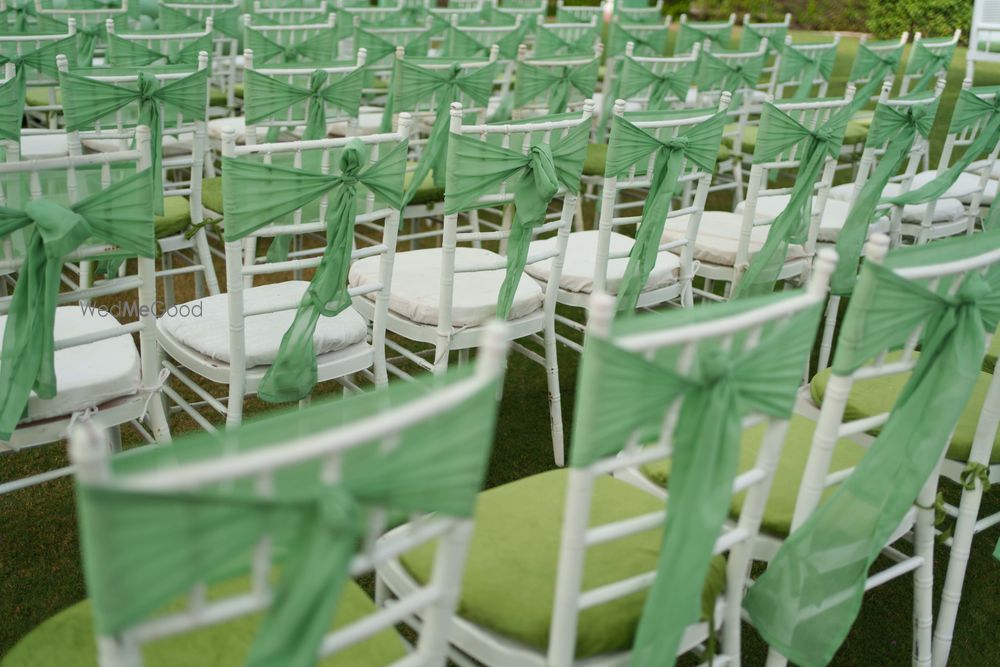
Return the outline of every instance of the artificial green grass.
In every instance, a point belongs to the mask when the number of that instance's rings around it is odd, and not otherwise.
[[[65,479],[0,497],[0,619],[0,656],[42,620],[84,597],[71,480]],[[487,483],[490,487],[553,468],[549,425],[548,396],[544,370],[519,355],[511,356]],[[949,664],[964,667],[998,664],[995,656],[1000,648],[1000,563],[991,556],[1000,531],[996,526],[974,540]],[[904,576],[866,595],[859,618],[834,661],[835,665],[900,665],[910,663],[912,580]],[[56,444],[4,456],[0,482],[65,465],[64,445]],[[939,152],[964,73],[965,51],[960,48],[954,61],[931,143],[935,155]],[[560,351],[560,377],[567,441],[571,440],[577,355],[562,347]],[[858,39],[843,37],[830,94],[842,93]],[[744,626],[744,663],[763,666],[767,648],[749,626]],[[939,599],[949,551],[939,546],[935,553],[935,605]],[[1000,486],[984,496],[982,514],[1000,512]],[[1000,67],[983,68],[977,75],[977,85],[1000,83]],[[175,416],[170,424],[175,438],[196,427],[190,419]],[[251,398],[245,408],[247,415],[274,408]],[[942,486],[948,501],[958,502],[959,488],[945,481]],[[178,279],[178,301],[192,298],[191,286]],[[138,444],[139,438],[126,428],[124,436],[126,447]],[[331,394],[340,390],[333,384],[317,387],[317,394]],[[221,279],[224,275],[221,265],[216,269]]]

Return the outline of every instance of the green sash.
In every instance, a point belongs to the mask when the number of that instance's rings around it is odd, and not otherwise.
[[[523,61],[517,64],[517,85],[514,91],[514,107],[522,107],[539,98],[549,94],[549,114],[560,114],[566,111],[569,100],[571,89],[577,90],[586,98],[592,98],[595,89],[600,65],[599,59],[595,58],[585,65],[547,66],[536,66]]]
[[[262,64],[277,60],[283,63],[306,62],[328,62],[336,58],[338,45],[340,38],[335,30],[324,30],[313,36],[289,45],[283,45],[278,43],[256,30],[246,27],[245,34],[246,47],[253,50],[255,64]]]
[[[933,83],[941,72],[947,73],[952,61],[956,45],[953,43],[944,48],[940,47],[934,50],[925,45],[927,39],[919,42],[915,42],[906,67],[905,74],[910,75],[920,75],[920,79],[912,86],[911,92],[921,91],[933,87]],[[933,47],[933,40],[930,41]]]
[[[782,51],[782,57],[778,75],[779,81],[785,83],[793,81],[800,82],[792,98],[796,101],[803,101],[810,98],[814,80],[821,77],[828,82],[832,74],[837,55],[837,48],[833,44],[829,48],[804,50],[797,48],[793,45],[786,45]]]
[[[164,53],[148,48],[137,41],[127,40],[113,34],[108,35],[108,55],[109,63],[114,66],[139,67],[156,64],[197,66],[199,62],[199,53],[203,51],[207,53],[210,59],[213,51],[212,33],[207,33],[173,53]]]
[[[330,82],[328,72],[318,69],[311,74],[309,88],[303,88],[251,70],[245,72],[245,87],[244,106],[246,122],[252,124],[268,119],[298,104],[306,103],[306,127],[302,138],[307,141],[326,137],[326,105],[337,107],[356,119],[358,115],[365,72],[361,69],[356,69]]]

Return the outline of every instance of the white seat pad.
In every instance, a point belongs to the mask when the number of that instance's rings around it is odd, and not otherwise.
[[[54,357],[57,391],[55,398],[42,400],[32,390],[27,407],[27,421],[31,421],[67,415],[80,410],[98,406],[113,399],[136,394],[140,386],[140,358],[131,334],[125,334],[84,345],[57,350]],[[120,324],[111,313],[83,309],[79,304],[56,308],[54,329],[56,341],[115,328]],[[6,327],[7,316],[0,317],[0,340]]]
[[[48,132],[39,134],[21,134],[20,153],[22,159],[37,159],[68,156],[68,141],[66,132]]]
[[[972,162],[965,170],[968,173],[972,173],[978,176],[981,170],[987,166],[991,161],[987,159]],[[1000,160],[993,161],[989,178],[994,179],[1000,179]]]
[[[395,257],[389,304],[390,310],[416,323],[435,325],[439,322],[441,249],[433,248],[397,253]],[[452,324],[456,327],[480,325],[495,316],[497,301],[505,273],[503,269],[488,271],[456,272],[454,278]],[[517,320],[541,308],[545,296],[537,283],[526,276],[521,277],[508,318]],[[378,283],[379,257],[368,257],[355,262],[350,268],[349,281],[353,287]],[[484,249],[458,247],[455,254],[456,267],[496,262],[499,255]]]
[[[733,266],[736,260],[737,248],[743,216],[739,214],[720,211],[705,211],[702,215],[694,251],[694,259],[716,265]],[[685,239],[689,217],[685,215],[674,218],[668,218],[662,239],[663,242]],[[749,253],[751,258],[758,252],[766,240],[770,228],[769,224],[753,226],[749,247]],[[786,260],[800,259],[805,256],[804,248],[797,244],[790,244],[787,249]],[[679,253],[680,249],[673,251]]]
[[[943,198],[936,201],[933,222],[951,222],[964,216],[965,206],[960,200],[952,198]],[[906,223],[921,223],[928,204],[905,205],[903,209],[902,221]],[[853,194],[854,183],[847,183],[832,187],[829,192],[829,198],[849,202]],[[895,183],[889,183],[883,191],[883,197],[894,196],[900,192],[900,185]]]
[[[942,198],[956,198],[967,204],[971,202],[974,194],[979,190],[980,175],[966,172],[961,174],[944,194]],[[992,180],[988,180],[985,187],[982,191],[981,203],[986,206],[990,205],[996,196],[998,183]],[[918,188],[931,181],[939,174],[936,170],[917,173],[914,177],[912,189]]]
[[[817,238],[822,242],[835,242],[846,221],[851,208],[849,203],[838,199],[828,198],[823,211]],[[791,195],[776,195],[759,198],[754,216],[759,220],[773,221],[787,206],[791,198]],[[869,233],[888,232],[889,228],[889,220],[884,217],[869,226]],[[742,214],[745,206],[745,201],[737,205],[736,212]],[[814,196],[813,206],[817,206],[817,200]]]
[[[281,340],[294,319],[295,311],[309,283],[305,281],[290,281],[254,287],[244,291],[244,309],[257,310],[269,307],[284,306],[289,309],[247,317],[245,323],[246,368],[269,365],[275,360]],[[207,357],[227,364],[231,362],[229,334],[228,294],[219,294],[183,304],[176,311],[163,313],[158,320],[159,328],[180,343]],[[313,337],[314,350],[316,356],[337,351],[365,340],[368,328],[363,317],[355,310],[349,307],[334,317],[319,317]]]
[[[241,116],[239,117],[230,117],[210,119],[207,123],[206,130],[208,138],[212,140],[221,141],[224,129],[233,129],[237,142],[242,144],[245,140],[246,128],[245,118]]]
[[[570,233],[560,281],[560,288],[571,292],[590,293],[593,289],[593,281],[599,234],[597,230]],[[676,282],[680,267],[678,255],[665,251],[659,253],[644,290],[649,291]],[[628,263],[628,257],[608,260],[606,290],[616,295]],[[633,238],[612,231],[610,238],[609,253],[613,255],[630,252],[634,242]],[[527,265],[526,272],[534,278],[547,283],[551,272],[553,258]],[[557,237],[532,242],[529,255],[556,250]]]

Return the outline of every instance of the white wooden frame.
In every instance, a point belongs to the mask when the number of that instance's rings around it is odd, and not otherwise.
[[[201,354],[164,331],[159,331],[161,346],[173,361],[166,361],[164,365],[202,399],[196,406],[169,388],[165,393],[181,409],[208,431],[217,430],[195,409],[206,405],[225,416],[227,427],[241,423],[244,398],[256,393],[269,366],[246,367],[246,318],[259,314],[297,310],[300,299],[256,309],[247,308],[243,291],[252,287],[254,276],[315,269],[322,262],[323,248],[293,250],[285,261],[269,262],[257,255],[257,239],[288,235],[319,234],[325,237],[326,227],[325,217],[328,195],[324,194],[320,200],[320,214],[317,220],[304,220],[301,208],[294,212],[292,224],[270,224],[239,240],[225,242],[230,363],[226,364]],[[381,221],[383,229],[382,243],[352,250],[351,259],[380,256],[379,283],[348,289],[352,297],[375,293],[375,301],[371,318],[370,343],[362,342],[317,357],[317,383],[336,380],[349,390],[358,389],[349,376],[359,373],[373,380],[378,388],[387,384],[385,353],[385,324],[399,216],[398,209],[387,207],[375,208],[374,194],[368,192],[364,212],[356,215],[356,221]],[[260,156],[268,164],[275,154],[293,154],[293,167],[301,168],[303,151],[322,151],[322,165],[329,170],[331,150],[342,148],[350,141],[360,140],[372,149],[372,161],[377,160],[380,147],[407,140],[411,119],[403,114],[397,132],[356,137],[237,146],[232,128],[223,131],[223,156],[232,159],[248,156]],[[228,387],[228,397],[225,402],[213,396],[188,374],[193,374]]]
[[[59,8],[43,4],[42,0],[34,0],[35,9],[39,16],[47,16],[68,24],[70,18],[76,22],[77,29],[90,27],[97,24],[104,24],[108,18],[120,18],[128,16],[129,6],[129,0],[120,0],[119,6],[106,6],[90,9],[82,7],[76,8]],[[102,44],[98,50],[102,52],[106,49],[106,44]]]
[[[779,100],[785,97],[787,89],[796,89],[805,83],[810,86],[809,97],[826,97],[830,82],[828,78],[823,77],[822,73],[817,73],[816,77],[810,82],[803,82],[802,79],[783,82],[776,79],[775,84],[774,97]],[[801,53],[808,54],[825,51],[831,49],[835,52],[838,48],[841,38],[841,32],[834,32],[831,42],[819,42],[795,44],[790,35],[785,38],[785,48],[794,50]],[[780,60],[778,68],[780,71]]]
[[[59,84],[58,80],[50,78],[30,67],[25,67],[25,84],[27,88],[46,88],[48,100],[46,104],[31,106],[25,100],[25,114],[29,119],[36,118],[38,113],[48,117],[46,123],[50,129],[57,129],[63,107],[56,94]],[[11,51],[7,47],[12,47],[13,53],[17,55],[23,55],[26,49],[33,51],[44,46],[48,43],[58,41],[74,35],[77,31],[76,20],[71,17],[67,19],[67,33],[9,34],[0,34],[0,51],[8,55]]]
[[[633,535],[663,525],[666,512],[662,510],[596,526],[589,525],[594,481],[607,474],[618,476],[642,464],[671,457],[673,433],[684,397],[679,397],[673,404],[663,406],[664,424],[657,442],[641,448],[634,442],[617,454],[569,471],[551,630],[547,649],[543,652],[500,635],[459,616],[454,619],[450,640],[453,658],[459,665],[484,664],[496,667],[618,667],[629,664],[630,651],[577,660],[574,655],[578,616],[584,610],[649,588],[656,574],[652,571],[582,591],[585,558],[588,547]],[[766,421],[770,426],[756,466],[734,480],[733,493],[748,491],[739,525],[724,526],[715,544],[714,554],[728,552],[725,593],[715,604],[715,618],[723,627],[723,645],[713,664],[740,664],[741,604],[750,562],[750,548],[758,531],[776,461],[780,454],[788,422],[754,414],[744,417],[744,428]],[[738,333],[746,332],[749,347],[757,344],[763,326],[784,320],[824,300],[836,257],[828,249],[819,259],[808,289],[800,296],[734,316],[658,331],[644,332],[612,339],[615,344],[634,353],[654,353],[657,349],[682,346],[691,352],[682,355],[676,372],[690,374],[692,356],[700,342],[711,339],[732,342]],[[380,596],[404,594],[418,585],[396,559],[377,569]],[[591,303],[587,336],[607,338],[615,311],[615,300],[607,294],[595,293]],[[711,632],[704,621],[687,626],[678,653],[683,653],[702,646]],[[594,401],[595,393],[584,386],[578,410],[602,410]]]
[[[774,36],[782,31],[787,32],[791,25],[792,13],[786,13],[782,22],[752,22],[752,15],[748,13],[744,15],[742,24],[744,28],[750,27],[762,34],[771,44],[775,43]],[[762,81],[756,86],[759,94],[775,96],[775,88],[777,81],[777,76],[780,65],[781,54],[779,50],[774,49],[772,55],[765,64],[761,71]],[[742,43],[739,48],[743,49]]]
[[[924,47],[934,53],[940,52],[956,46],[961,38],[962,30],[957,28],[950,38],[925,38],[920,31],[915,33],[913,42],[914,46],[919,43],[923,43]],[[900,96],[909,93],[910,86],[922,77],[924,73],[906,74],[904,69],[900,82]],[[967,60],[967,78],[972,79],[973,61]],[[943,77],[947,78],[949,67],[937,71],[937,78]],[[909,57],[913,58],[912,49]]]
[[[81,346],[125,335],[138,334],[140,365],[140,389],[134,394],[113,399],[98,406],[89,421],[111,430],[112,446],[116,451],[121,448],[119,425],[131,422],[148,441],[169,441],[170,433],[160,393],[164,380],[159,377],[159,351],[156,339],[156,290],[153,259],[138,257],[136,274],[107,280],[94,287],[72,288],[59,294],[58,305],[85,304],[97,297],[134,292],[137,299],[137,321],[97,332],[65,337],[55,342],[54,350]],[[136,162],[136,172],[150,167],[150,133],[147,127],[138,127],[135,133],[136,147],[120,151],[27,161],[0,163],[0,175],[29,173],[31,198],[42,195],[38,173],[61,170],[66,174],[68,198],[71,202],[80,198],[75,186],[77,168],[100,165],[102,185],[111,185],[112,165],[125,162]],[[45,444],[64,438],[79,414],[19,423],[9,442],[0,442],[0,450],[8,452]],[[71,466],[0,484],[0,495],[72,474]],[[64,258],[64,262],[75,262],[112,250],[115,246],[91,241]],[[0,258],[0,273],[16,273],[23,265],[25,256],[5,253]],[[8,313],[13,296],[0,296],[0,314]],[[149,430],[139,423],[149,414]],[[0,188],[0,204],[6,204],[6,196]]]
[[[275,471],[313,461],[320,467],[324,482],[333,485],[339,481],[339,464],[349,452],[377,440],[390,445],[408,428],[459,410],[467,401],[502,376],[507,347],[503,326],[496,323],[486,328],[474,374],[441,390],[434,390],[395,408],[316,433],[264,448],[133,474],[113,474],[108,461],[106,435],[89,423],[80,424],[71,434],[70,455],[78,470],[78,480],[91,486],[151,493],[175,493],[252,479],[261,493],[266,494]],[[349,569],[352,577],[363,576],[386,561],[430,541],[438,540],[434,569],[428,584],[404,599],[394,608],[377,610],[324,636],[319,656],[329,656],[385,630],[391,631],[405,614],[420,612],[428,619],[413,652],[393,663],[393,667],[438,667],[444,665],[448,633],[459,592],[472,520],[430,515],[415,519],[406,533],[374,539],[386,529],[385,510],[371,512],[366,531],[369,538],[362,541]],[[264,536],[253,551],[251,590],[208,601],[202,584],[191,589],[188,608],[140,622],[115,635],[97,635],[100,667],[139,667],[142,663],[141,644],[268,610],[274,596],[270,580],[274,556]]]
[[[974,0],[971,29],[967,59],[967,71],[966,78],[972,80],[976,62],[1000,62],[1000,52],[994,52],[991,47],[996,43],[1000,42],[1000,4],[995,0]]]
[[[239,40],[222,34],[217,31],[213,34],[213,52],[211,60],[213,85],[226,93],[226,110],[235,110],[239,105],[236,95],[236,85],[240,79],[239,52]],[[163,2],[163,6],[185,14],[198,21],[204,23],[218,12],[227,11],[241,6],[240,0],[232,0],[232,2],[214,2],[202,3],[180,2]]]
[[[174,156],[163,155],[161,161],[164,172],[164,196],[183,196],[188,198],[192,228],[196,229],[189,240],[183,232],[157,240],[162,253],[161,268],[156,277],[162,278],[164,300],[169,306],[175,302],[173,280],[174,276],[189,273],[194,274],[196,292],[200,295],[205,289],[210,294],[218,294],[220,290],[205,229],[196,227],[204,221],[201,195],[207,140],[207,117],[209,82],[206,86],[206,117],[188,123],[178,111],[171,126],[161,128],[161,138],[171,137],[177,140],[176,146],[185,147],[190,140],[190,150]],[[115,112],[115,126],[106,128],[98,124],[93,131],[76,131],[67,133],[70,155],[82,155],[88,141],[108,140],[118,143],[118,149],[125,149],[132,140],[135,129],[128,125],[124,108]],[[116,85],[133,85],[138,79],[140,68],[135,68],[134,73],[101,75],[100,70],[89,70],[85,76],[90,79]],[[199,55],[199,65],[188,70],[152,73],[161,83],[181,79],[208,67],[208,54],[202,50]],[[167,176],[171,170],[184,170],[190,173],[189,180],[169,180]],[[91,280],[89,264],[81,267],[81,284],[89,285]],[[60,72],[69,72],[67,59],[60,54],[57,61]],[[182,262],[182,266],[174,266],[174,259]]]
[[[540,24],[540,26],[564,41],[569,42],[590,34],[594,37],[592,47],[595,52],[601,43],[597,17],[591,17],[588,21],[574,22],[556,22]],[[546,54],[542,55],[536,53],[537,43],[530,48],[532,58],[544,59],[562,57],[575,57],[583,54],[582,52],[576,53]],[[518,15],[519,23],[522,18]]]
[[[592,55],[557,56],[542,58],[538,58],[528,55],[528,47],[522,43],[518,51],[517,62],[541,68],[582,67],[592,63],[594,59],[599,59],[603,51],[603,44],[597,40]],[[517,120],[538,116],[551,115],[550,105],[552,90],[551,87],[544,99],[538,99],[514,109],[511,116]],[[567,112],[580,111],[588,100],[581,97],[581,93],[572,88],[568,91]]]
[[[642,37],[646,34],[663,30],[669,31],[673,16],[668,15],[661,21],[653,23],[626,23],[619,20],[619,15],[612,16],[612,21],[622,29],[630,34]],[[609,52],[606,58],[605,67],[605,72],[601,86],[602,95],[611,95],[615,89],[615,79],[618,75],[618,71],[622,58]],[[635,56],[635,43],[630,41],[626,43],[626,55],[638,60],[660,61],[664,59],[664,54],[658,54],[654,56]],[[672,57],[674,61],[685,62],[692,58],[696,61],[701,45],[696,43],[695,48],[689,57],[684,55]],[[600,118],[602,129],[610,119],[606,118]],[[658,4],[662,4],[662,0],[658,0]],[[683,99],[682,104],[687,102]]]
[[[328,13],[326,22],[275,24],[253,24],[251,15],[247,14],[243,16],[244,34],[247,29],[255,31],[278,44],[288,46],[313,37],[325,31],[336,31],[337,14]],[[342,55],[347,40],[343,40],[338,45],[335,53],[331,53],[329,60],[336,60]]]

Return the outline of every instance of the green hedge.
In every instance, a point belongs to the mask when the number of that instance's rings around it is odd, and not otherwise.
[[[968,33],[971,23],[972,2],[968,0],[874,0],[869,4],[867,26],[876,37],[889,38],[897,36],[904,31],[914,32],[919,31],[925,36],[947,36],[952,34],[956,28],[961,28],[963,33]]]

